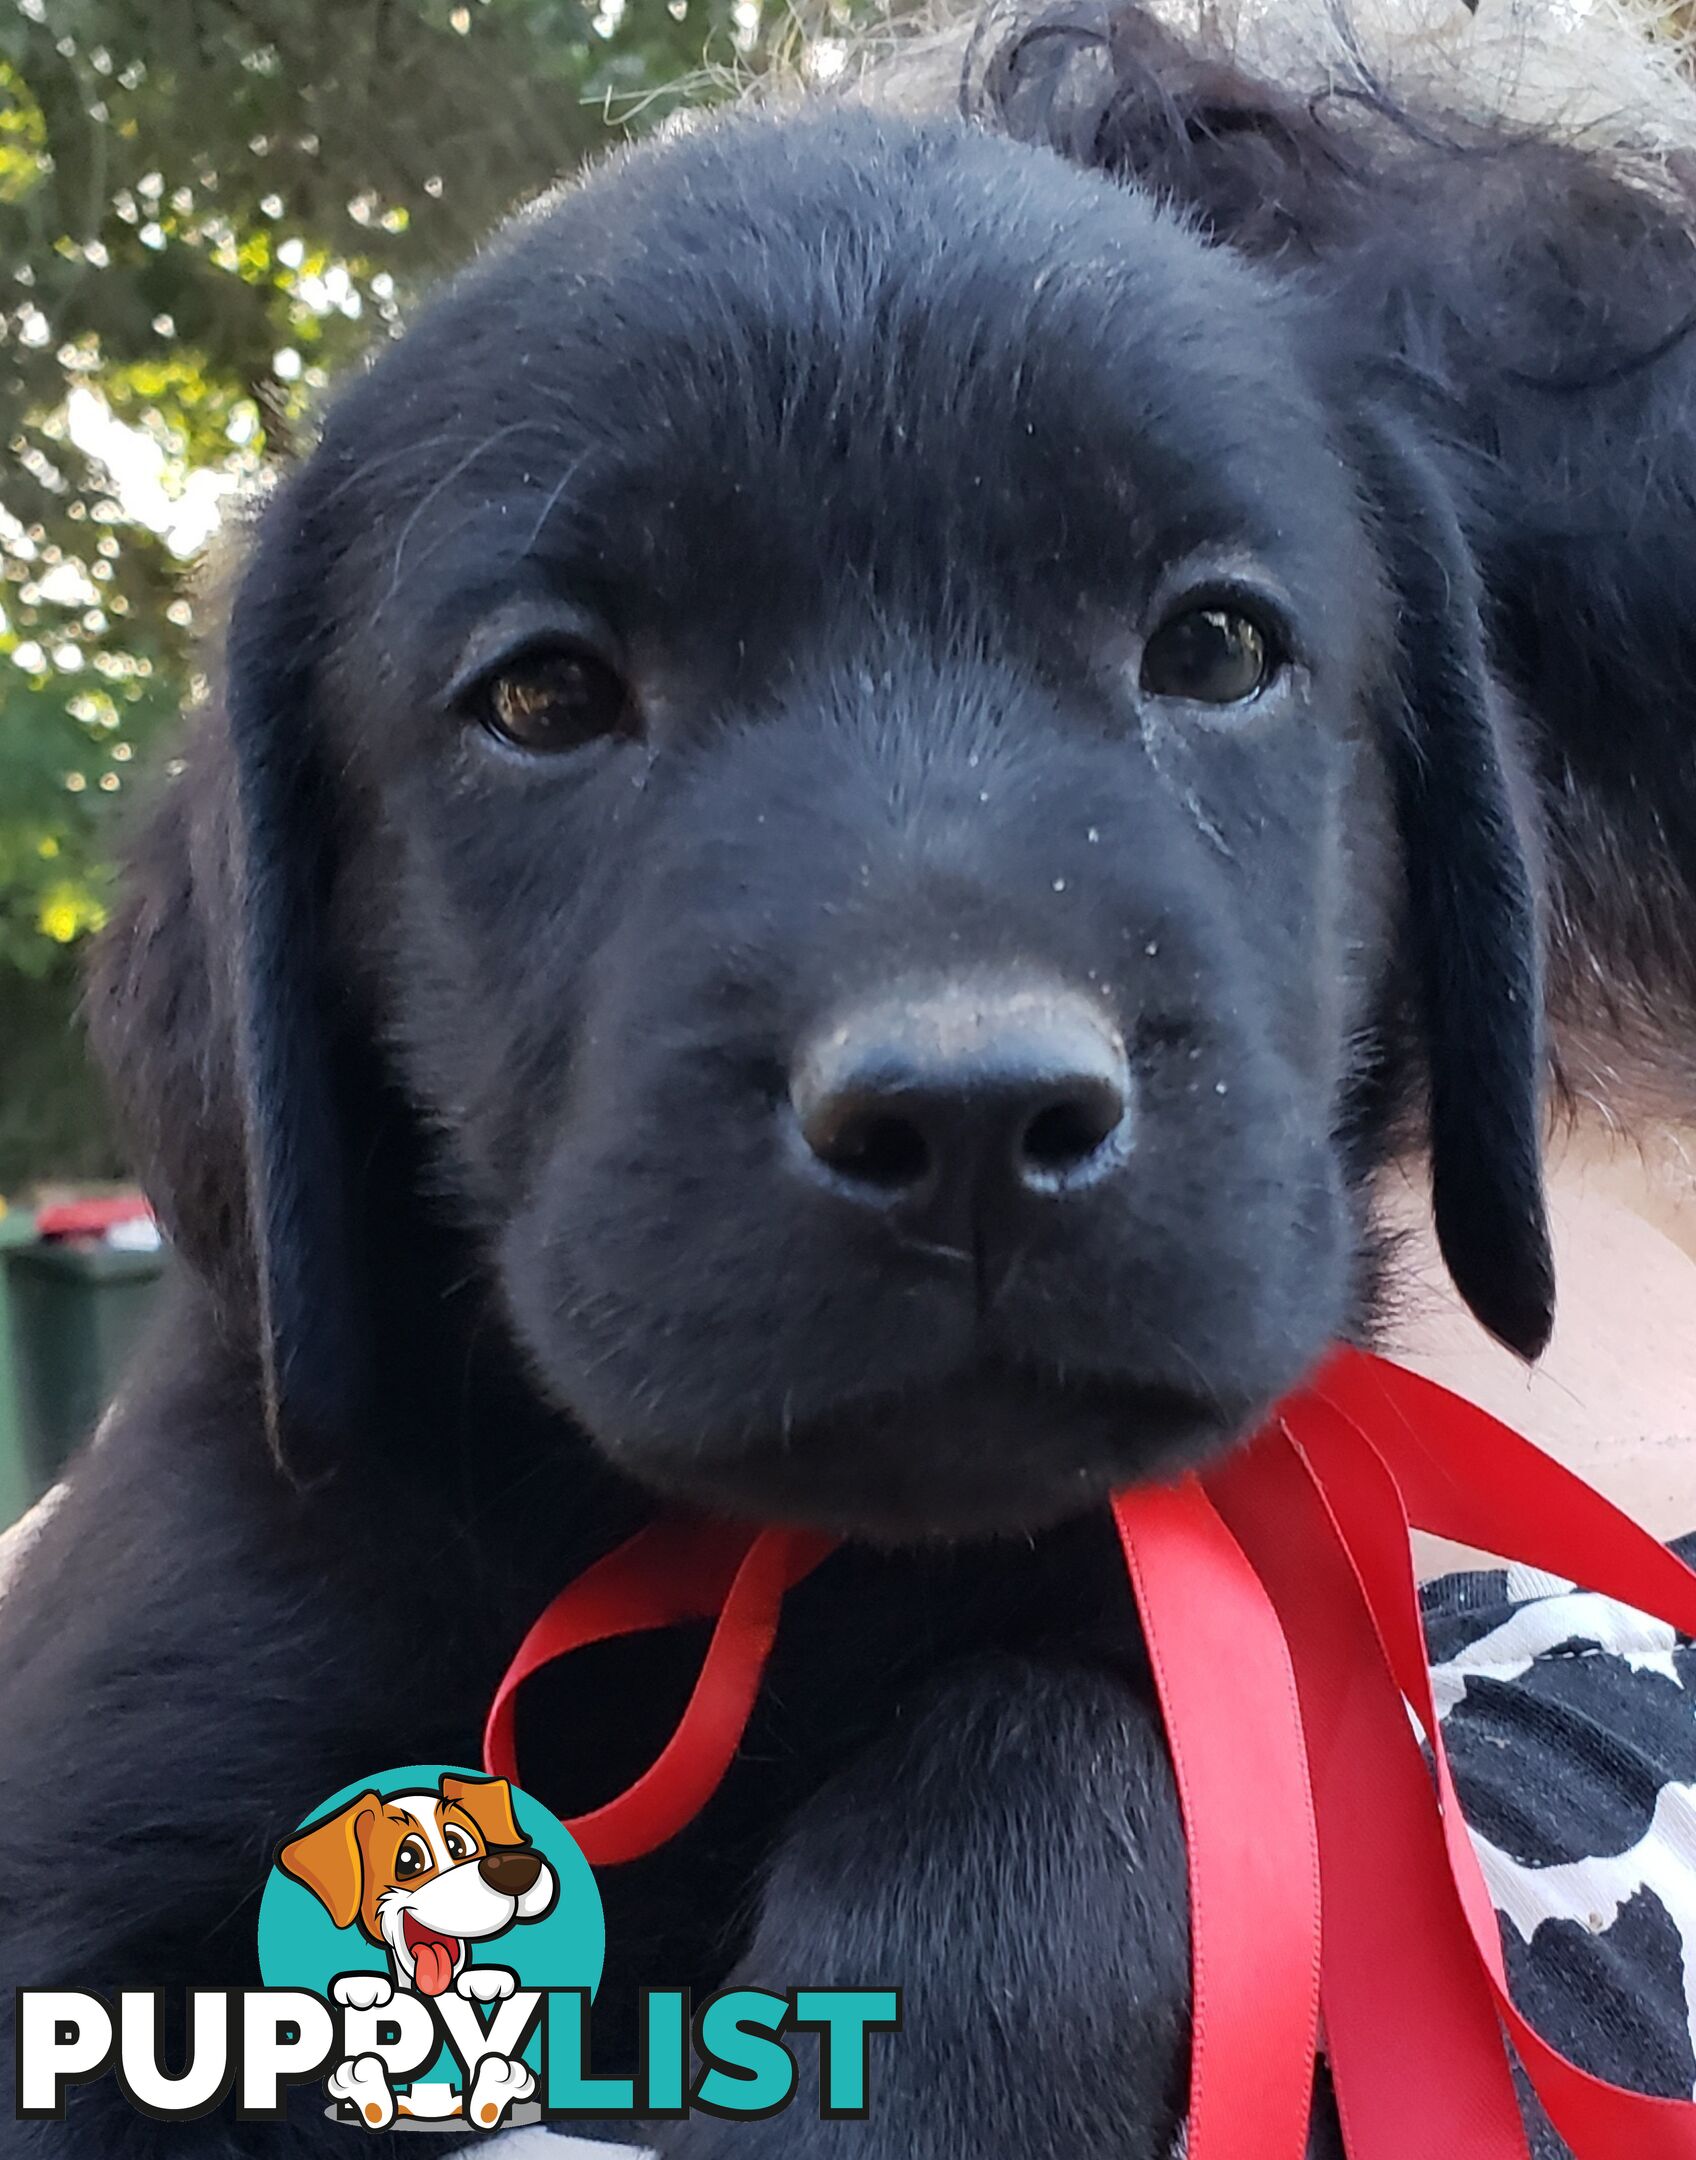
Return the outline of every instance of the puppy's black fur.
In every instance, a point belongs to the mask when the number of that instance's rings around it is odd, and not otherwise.
[[[1346,134],[1124,16],[1012,38],[972,78],[981,127],[839,109],[737,121],[626,160],[511,232],[330,414],[321,449],[267,510],[233,614],[224,693],[144,841],[94,988],[94,1021],[187,1269],[177,1304],[7,1599],[0,1676],[0,1976],[6,1984],[176,1987],[251,1982],[255,1899],[277,1838],[331,1788],[399,1761],[471,1761],[494,1680],[539,1605],[667,1496],[859,1533],[793,1600],[745,1758],[697,1825],[653,1860],[610,1873],[600,2059],[627,2053],[638,1985],[901,1980],[908,2010],[869,2123],[686,2124],[656,2131],[665,2152],[1163,2157],[1179,2135],[1187,2064],[1184,1878],[1174,1805],[1125,1586],[1096,1502],[1114,1485],[1225,1446],[1373,1308],[1365,1179],[1397,1133],[1423,1121],[1444,1254],[1480,1320],[1528,1356],[1545,1340],[1553,1298],[1538,1171],[1550,1005],[1573,1041],[1641,1039],[1651,1003],[1688,1003],[1692,792],[1677,717],[1693,653],[1676,602],[1693,362],[1660,319],[1693,282],[1675,211],[1581,156],[1521,143],[1389,149],[1400,115]],[[969,1251],[914,1240],[816,1174],[795,1142],[786,1077],[802,1043],[874,991],[987,977],[1058,982],[1109,1014],[1129,1047],[1135,1140],[1118,1171],[1017,1230],[980,1223]],[[592,1656],[532,1689],[520,1730],[526,1783],[567,1813],[622,1783],[669,1730],[694,1644]],[[515,647],[570,638],[615,660],[641,718],[560,755],[525,757],[477,725],[478,684]],[[76,2096],[68,2126],[15,2126],[7,2153],[279,2155],[335,2146],[312,2093],[287,2124],[148,2125],[101,2085]],[[1196,601],[1263,610],[1287,663],[1255,701],[1226,709],[1154,695],[1139,662],[1152,630]]]

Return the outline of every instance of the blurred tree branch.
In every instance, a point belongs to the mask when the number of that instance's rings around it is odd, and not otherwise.
[[[139,766],[193,689],[194,567],[224,497],[303,448],[326,380],[373,340],[396,332],[403,304],[424,283],[463,260],[500,217],[633,127],[653,127],[682,101],[720,93],[796,38],[797,15],[736,0],[0,0],[0,667],[0,1032],[70,1010],[73,949],[103,919],[115,823]],[[0,1122],[0,1186],[66,1163],[30,1161],[15,1104]],[[856,0],[811,0],[810,36]]]

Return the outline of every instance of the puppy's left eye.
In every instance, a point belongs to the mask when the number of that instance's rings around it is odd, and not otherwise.
[[[1140,687],[1149,695],[1215,705],[1243,704],[1263,691],[1278,673],[1279,655],[1271,636],[1249,615],[1224,605],[1195,608],[1171,618],[1151,635],[1143,650]]]
[[[635,710],[628,683],[613,666],[585,648],[562,646],[515,659],[485,680],[471,695],[474,714],[494,736],[519,749],[535,754],[570,751],[607,735],[635,732]]]
[[[410,1835],[400,1844],[394,1863],[394,1874],[397,1882],[405,1882],[429,1871],[432,1863],[428,1848],[420,1837]]]
[[[470,1858],[476,1849],[472,1839],[456,1825],[450,1824],[444,1827],[443,1835],[445,1847],[451,1858],[457,1862]]]

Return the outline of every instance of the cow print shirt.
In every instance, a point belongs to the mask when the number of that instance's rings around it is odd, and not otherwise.
[[[1665,1624],[1534,1570],[1512,1567],[1449,1575],[1425,1586],[1423,1598],[1436,1701],[1459,1792],[1501,1927],[1510,1988],[1518,2007],[1548,2040],[1588,2071],[1639,2091],[1689,2100],[1696,2086],[1696,1647]],[[1532,2112],[1537,2160],[1560,2160],[1567,2149]],[[1674,1544],[1681,1557],[1696,1564],[1696,1536]]]

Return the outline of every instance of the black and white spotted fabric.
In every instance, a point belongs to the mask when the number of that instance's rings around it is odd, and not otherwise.
[[[1547,2038],[1586,2069],[1624,2085],[1667,2097],[1696,2098],[1696,1647],[1663,1623],[1530,1569],[1508,1568],[1447,1576],[1425,1587],[1424,1606],[1437,1705],[1462,1802],[1501,1926],[1509,1983],[1517,2004]],[[1539,2151],[1558,2156],[1564,2149],[1544,2128]],[[1673,1548],[1696,1562],[1696,1537]]]
[[[1696,2091],[1696,1649],[1663,1623],[1534,1570],[1512,1567],[1449,1575],[1425,1586],[1423,1601],[1438,1711],[1469,1824],[1502,1926],[1505,1958],[1514,1999],[1547,2038],[1587,2070],[1638,2090],[1689,2100]],[[555,2153],[631,2152],[522,2131],[476,2147],[507,2160],[551,2160]],[[1541,2122],[1534,2124],[1537,2160],[1560,2160],[1565,2148]],[[1696,1536],[1674,1547],[1696,1564]]]

